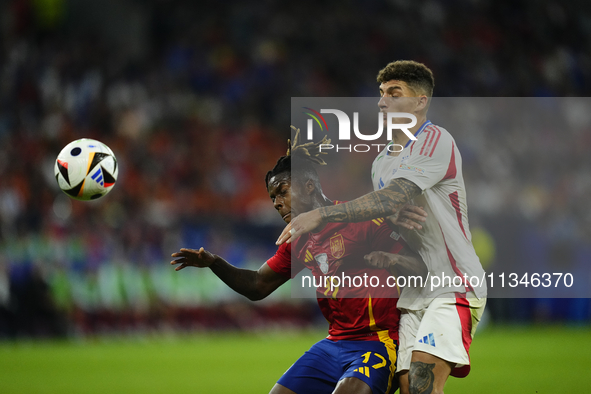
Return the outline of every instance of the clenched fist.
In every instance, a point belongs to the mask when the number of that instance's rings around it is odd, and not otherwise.
[[[397,264],[399,261],[400,256],[396,254],[389,253],[380,251],[374,251],[364,256],[364,258],[369,265],[376,268],[389,268]]]

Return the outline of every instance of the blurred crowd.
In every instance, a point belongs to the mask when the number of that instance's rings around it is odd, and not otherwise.
[[[275,2],[156,0],[142,2],[114,0],[13,0],[0,2],[0,335],[62,335],[142,327],[243,327],[249,321],[277,321],[280,314],[289,323],[304,325],[311,319],[308,304],[291,299],[288,287],[259,309],[249,307],[207,271],[173,273],[168,256],[182,246],[205,247],[241,267],[257,267],[275,252],[274,240],[282,225],[263,187],[265,174],[285,151],[288,135],[290,96],[377,96],[375,76],[380,68],[394,59],[413,59],[426,63],[436,75],[436,96],[586,96],[591,90],[591,13],[588,5],[577,2],[505,1],[329,1],[285,3]],[[484,147],[515,145],[513,134],[473,134],[464,154],[471,220],[491,266],[524,259],[542,261],[567,269],[591,261],[588,194],[591,189],[591,170],[587,152],[591,147],[591,129],[582,129],[568,145],[555,136],[526,135],[526,141],[492,159],[478,154]],[[54,176],[54,160],[63,145],[82,137],[100,139],[115,152],[121,173],[113,191],[101,200],[85,203],[71,200],[59,191]],[[584,301],[570,314],[555,314],[564,310],[564,301],[529,302],[526,314],[515,315],[507,305],[496,308],[497,320],[562,320],[590,321],[591,307]],[[519,153],[535,150],[534,161],[520,162]],[[560,145],[559,163],[548,159],[555,144]]]

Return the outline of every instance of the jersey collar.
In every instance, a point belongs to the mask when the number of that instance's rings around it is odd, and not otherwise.
[[[421,126],[418,130],[413,136],[418,138],[418,136],[421,132],[422,133],[425,128],[432,124],[429,120],[426,120]],[[404,148],[408,147],[410,143],[414,141],[414,140],[409,139],[409,140],[404,147]]]

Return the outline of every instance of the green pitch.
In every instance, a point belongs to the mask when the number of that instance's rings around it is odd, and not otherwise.
[[[14,344],[0,343],[0,394],[20,393],[85,393],[89,394],[148,393],[267,393],[280,375],[309,347],[324,336],[323,332],[301,333],[288,332],[284,333],[238,334],[205,334],[169,339],[127,339],[74,342],[22,342]],[[449,378],[445,392],[451,394],[471,393],[555,393],[586,392],[590,389],[586,378],[591,367],[591,332],[589,328],[523,327],[519,328],[490,328],[478,334],[471,350],[473,367],[471,375],[464,379]]]

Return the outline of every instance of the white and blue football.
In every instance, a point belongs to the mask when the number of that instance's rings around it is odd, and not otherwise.
[[[54,168],[55,177],[61,190],[72,198],[79,200],[95,200],[110,192],[117,180],[118,170],[117,160],[112,150],[102,142],[92,139],[80,139],[67,144],[58,155]]]

